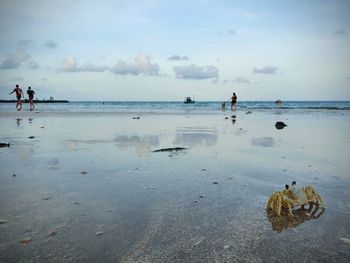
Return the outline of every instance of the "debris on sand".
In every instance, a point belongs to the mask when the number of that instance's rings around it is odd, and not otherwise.
[[[48,233],[48,236],[53,236],[57,234],[58,233],[54,230],[50,230]]]
[[[20,242],[23,244],[27,244],[33,240],[29,237],[25,238],[23,238]]]
[[[287,126],[284,122],[278,121],[278,123],[277,121],[275,125],[276,129],[282,129]]]
[[[153,152],[167,152],[178,151],[187,149],[188,148],[180,147],[174,147],[172,148],[164,148],[152,151]]]
[[[28,139],[34,139],[36,137],[34,136],[29,136]]]
[[[348,238],[338,238],[341,240],[346,243],[350,245],[350,239]]]
[[[10,147],[10,143],[0,143],[0,148],[5,147]]]

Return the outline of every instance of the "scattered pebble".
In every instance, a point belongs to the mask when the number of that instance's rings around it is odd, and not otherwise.
[[[8,222],[7,221],[3,219],[0,219],[0,224],[4,224]]]
[[[225,244],[224,249],[227,249],[231,247],[229,245],[226,245]]]
[[[39,127],[43,129],[45,127],[43,126]]]
[[[79,173],[83,175],[89,174],[88,173],[88,172],[84,170]]]
[[[22,244],[27,244],[33,240],[29,237],[25,238],[24,237],[21,241]]]
[[[218,182],[214,181],[215,182],[211,182],[214,184],[218,184]]]
[[[204,198],[204,196],[202,195],[200,195],[199,198]]]
[[[339,239],[348,244],[350,244],[350,239],[348,238],[339,238]]]
[[[225,117],[225,119],[230,119],[227,117]]]
[[[248,111],[244,114],[251,114],[253,112],[250,111]]]
[[[133,117],[133,119],[140,119],[140,117]]]
[[[206,171],[207,169],[206,168],[202,168],[201,171]]]
[[[103,232],[102,231],[98,231],[97,233],[96,231],[96,236],[99,236],[103,234]]]
[[[106,210],[110,213],[112,212],[112,209],[110,209]]]
[[[171,154],[169,154],[168,157],[173,157],[173,155]]]
[[[42,197],[42,200],[50,200],[52,198],[48,196],[44,196],[46,197]]]
[[[54,230],[50,230],[48,233],[48,236],[53,236],[57,234],[58,233]]]
[[[28,139],[34,139],[36,137],[34,136],[29,136]]]
[[[194,203],[198,203],[197,199],[196,201],[195,199]]]
[[[72,204],[79,205],[81,204],[79,202],[75,202]]]
[[[14,172],[13,177],[16,177],[16,174]]]

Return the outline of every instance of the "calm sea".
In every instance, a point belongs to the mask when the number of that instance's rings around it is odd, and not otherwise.
[[[162,102],[138,101],[72,101],[68,103],[42,103],[36,104],[36,110],[41,111],[51,111],[88,112],[130,112],[191,112],[213,112],[221,110],[221,102],[207,101],[198,101],[192,104],[186,104],[182,102],[170,102],[164,101]],[[239,101],[237,105],[237,110],[266,110],[275,109],[298,110],[350,110],[350,101],[286,101],[278,105],[271,101]],[[6,112],[9,111],[15,111],[15,103],[0,103],[0,111]],[[230,109],[230,102],[226,101],[226,109]],[[28,104],[24,104],[22,109],[26,110],[28,108]]]

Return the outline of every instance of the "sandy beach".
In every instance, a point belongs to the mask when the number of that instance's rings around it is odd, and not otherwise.
[[[350,210],[350,150],[350,112],[326,110],[276,110],[254,111],[248,115],[245,110],[210,113],[160,113],[32,112],[0,112],[0,143],[10,143],[10,147],[0,148],[0,262],[350,262],[350,256]],[[324,199],[326,208],[317,219],[296,212],[295,217],[271,218],[266,211],[267,198],[275,191],[283,190],[285,184],[295,180],[299,186],[312,185]],[[171,147],[187,148],[176,152],[152,152],[156,150]],[[274,128],[277,121],[284,121],[288,126],[280,130]]]

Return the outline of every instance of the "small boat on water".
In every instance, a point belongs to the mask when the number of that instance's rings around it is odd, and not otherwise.
[[[188,104],[189,103],[195,103],[195,100],[193,99],[190,98],[192,97],[186,97],[184,101],[184,103]]]

